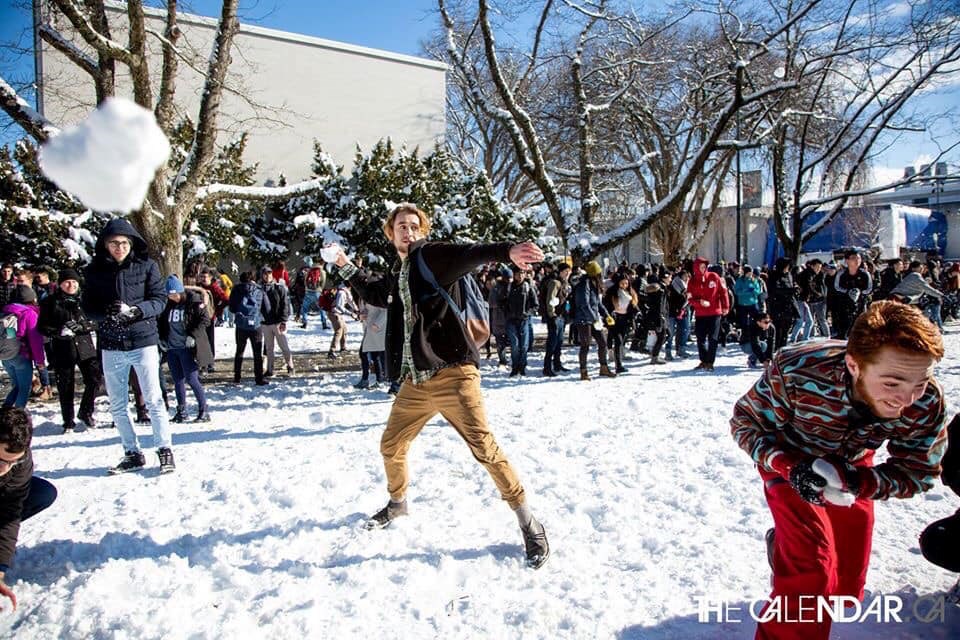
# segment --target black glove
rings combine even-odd
[[[143,312],[139,307],[133,306],[117,315],[123,324],[129,324],[143,318]]]
[[[84,326],[79,322],[75,320],[68,320],[64,325],[64,327],[70,330],[75,335],[86,333]]]
[[[794,466],[789,473],[789,481],[791,485],[804,500],[815,505],[824,505],[825,501],[823,495],[823,490],[827,486],[827,482],[825,478],[812,470],[812,466],[813,460],[808,460]]]

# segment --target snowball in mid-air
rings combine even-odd
[[[47,141],[40,150],[40,164],[44,174],[61,188],[74,194],[88,207],[95,210],[127,212],[140,207],[156,171],[168,158],[170,151],[169,142],[157,123],[152,112],[128,100],[121,98],[108,98],[83,121]]]
[[[321,259],[325,262],[330,263],[334,263],[339,255],[340,247],[336,244],[332,244],[322,248],[320,252]]]

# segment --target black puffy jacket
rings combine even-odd
[[[50,340],[50,366],[54,368],[71,368],[78,362],[97,357],[96,347],[93,342],[92,333],[96,328],[94,324],[88,320],[81,309],[79,296],[69,296],[59,289],[57,292],[41,301],[39,307],[38,330]],[[82,326],[84,330],[72,336],[62,336],[61,332],[68,321],[73,321]]]
[[[98,323],[98,343],[103,350],[128,351],[158,344],[157,318],[165,307],[167,299],[158,264],[148,256],[146,242],[127,220],[117,217],[108,223],[98,237],[93,262],[85,269],[85,281],[81,299],[82,308],[89,318]],[[106,239],[115,235],[130,236],[133,247],[122,263],[116,263],[106,248]],[[142,313],[142,318],[127,324],[112,321],[108,316],[110,307],[117,302],[138,307]]]

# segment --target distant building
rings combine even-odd
[[[277,179],[281,172],[292,182],[310,176],[314,139],[337,163],[350,168],[358,144],[366,152],[382,138],[390,137],[396,145],[418,146],[426,152],[443,139],[445,128],[445,64],[440,62],[243,24],[235,38],[230,69],[223,100],[219,142],[224,143],[247,131],[249,138],[244,160],[258,164],[258,182]],[[37,38],[38,102],[41,112],[58,125],[79,121],[95,103],[94,87],[87,74],[57,51]],[[176,93],[179,114],[196,120],[207,62],[216,33],[217,20],[188,14],[177,15],[181,33],[177,46],[194,64],[179,61]],[[107,2],[107,14],[114,40],[126,43],[126,3]],[[159,84],[161,50],[158,38],[149,35],[147,41],[155,92]],[[164,11],[144,7],[148,30],[164,32]],[[117,65],[117,94],[130,95],[129,74],[122,64]],[[69,23],[63,19],[54,26],[68,37],[72,32]],[[91,50],[75,33],[70,39],[83,51]]]

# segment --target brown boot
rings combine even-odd
[[[612,372],[606,364],[601,364],[599,374],[601,377],[616,378],[616,373]]]
[[[38,394],[37,399],[42,402],[47,402],[53,400],[53,394],[52,387],[49,385],[43,386],[41,392]]]
[[[581,381],[589,381],[590,379],[589,375],[588,374],[587,369],[580,369],[580,377]]]

